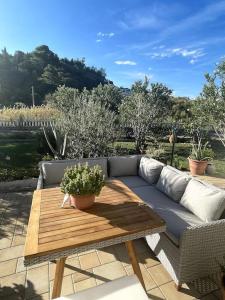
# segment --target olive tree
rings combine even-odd
[[[212,75],[208,74],[205,75],[206,80],[206,84],[204,85],[203,90],[199,98],[198,105],[198,110],[199,112],[205,120],[206,123],[212,127],[225,148],[225,61],[221,61],[217,66],[215,70]]]
[[[48,97],[48,103],[59,110],[61,112],[60,116],[56,122],[61,124],[56,127],[60,129],[61,134],[67,137],[66,150],[66,156],[70,158],[95,157],[107,155],[108,148],[108,144],[113,142],[115,138],[114,124],[115,120],[115,114],[107,108],[107,106],[96,100],[91,97],[91,92],[84,89],[82,92],[75,89],[64,87],[60,87],[53,95]]]
[[[143,82],[139,81],[135,82],[131,89],[131,95],[124,98],[119,108],[121,123],[132,128],[135,140],[135,144],[136,150],[139,154],[145,147],[146,139],[151,124],[158,122],[164,118],[170,110],[171,106],[171,102],[170,97],[173,91],[169,89],[164,85],[158,83],[150,85],[150,89],[148,89],[149,83],[147,77]]]
[[[90,93],[91,97],[95,102],[99,102],[103,105],[107,106],[110,110],[115,112],[118,113],[118,108],[122,101],[123,97],[123,95],[120,89],[112,84],[104,84],[106,85],[99,84],[98,86],[92,89]]]

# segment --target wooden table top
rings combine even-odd
[[[114,239],[116,243],[131,239],[139,238],[138,233],[148,234],[165,231],[165,222],[135,194],[124,184],[118,180],[112,180],[107,182],[92,207],[83,211],[66,206],[61,209],[61,205],[64,195],[61,193],[60,188],[53,188],[40,190],[36,190],[34,193],[25,245],[24,264],[27,265],[38,263],[41,261],[51,260],[55,258],[65,256],[76,248],[83,250],[85,246],[90,245],[94,246],[105,241]]]

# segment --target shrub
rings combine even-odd
[[[66,170],[61,185],[61,191],[70,195],[99,195],[99,194],[101,190],[104,185],[104,176],[102,172],[102,170],[99,166],[89,167],[88,164],[83,165],[79,164],[75,166]]]
[[[9,181],[26,179],[36,177],[38,177],[39,173],[38,169],[36,168],[27,168],[29,169],[21,168],[11,169],[1,168],[0,171],[0,181]]]

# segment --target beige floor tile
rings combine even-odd
[[[13,246],[23,245],[25,242],[25,236],[23,235],[14,235],[12,243],[12,247]]]
[[[157,287],[156,283],[154,281],[149,273],[143,265],[140,265],[140,267],[141,271],[145,286],[147,291],[149,290]],[[128,275],[133,275],[134,273],[132,266],[126,266],[126,271]]]
[[[16,269],[17,259],[11,259],[13,260],[3,261],[5,262],[0,262],[0,277],[9,275],[15,273]]]
[[[90,249],[92,250],[88,250],[83,252],[78,253],[78,257],[79,256],[91,253],[97,251],[94,249]]]
[[[145,265],[146,268],[149,268],[156,265],[159,265],[160,263],[156,257],[155,257],[151,251],[147,251],[149,252],[146,252],[138,254],[138,260],[141,264]]]
[[[144,252],[151,251],[145,240],[141,238],[141,239],[134,240],[133,243],[134,241],[134,246],[137,253],[142,253]]]
[[[31,298],[25,299],[28,300],[49,300],[49,293],[45,293]]]
[[[37,264],[27,267],[24,266],[24,259],[23,257],[19,257],[17,261],[16,272],[19,273],[17,272],[22,272],[28,270],[40,267],[48,264],[48,262],[44,262],[39,264]]]
[[[25,272],[22,273],[14,274],[0,278],[0,286],[2,287],[1,290],[1,295],[2,299],[8,299],[10,298],[6,295],[10,295],[12,294],[18,297],[17,299],[19,299],[19,295],[24,294],[25,276]],[[16,284],[16,289],[15,287]]]
[[[65,267],[64,270],[64,276],[70,275],[71,274],[75,272],[79,269],[80,269],[80,265],[78,257],[74,257],[76,258],[68,258],[66,261]],[[53,280],[55,275],[55,271],[56,263],[50,263],[49,270],[50,281],[51,280]]]
[[[96,252],[93,252],[79,256],[80,264],[82,269],[88,269],[96,267],[100,265],[100,261],[99,260]]]
[[[118,261],[122,262],[123,266],[129,265],[130,264],[130,260],[129,259],[127,250],[124,243],[120,244],[113,246],[115,250],[115,256]]]
[[[93,277],[93,269],[89,269],[85,270],[80,269],[80,270],[72,274],[72,279],[74,283],[88,279]]]
[[[104,249],[97,250],[98,256],[101,263],[102,264],[109,263],[115,261],[116,259],[115,249],[112,247],[108,247],[106,248],[102,248]]]
[[[17,235],[22,235],[23,234],[24,224],[18,223],[16,223],[14,234]]]
[[[72,276],[70,275],[63,277],[62,288],[61,292],[61,296],[64,296],[72,294],[75,292],[74,289],[72,280]],[[51,293],[49,294],[52,294],[53,282],[52,280],[50,283],[50,287]]]
[[[177,290],[173,281],[171,282],[170,282],[160,286],[160,289],[163,294],[167,300],[172,300],[176,299],[183,300],[188,300],[198,298],[199,295],[194,291],[191,291],[186,285],[182,285],[182,289],[179,291]]]
[[[9,237],[14,235],[15,228],[15,224],[7,224],[9,225],[4,225],[3,227],[3,231],[6,236]]]
[[[150,290],[147,292],[147,294],[150,300],[156,300],[165,299],[165,298],[159,288],[155,288]]]
[[[160,264],[147,269],[149,270],[148,271],[158,286],[159,286],[168,282],[172,281],[172,279],[169,274],[165,269],[162,264]]]
[[[76,293],[77,292],[93,287],[96,286],[96,282],[94,278],[87,278],[89,279],[85,279],[85,280],[74,283],[74,287]]]
[[[24,246],[25,245],[18,245],[20,246],[15,246],[10,248],[10,250],[6,249],[8,248],[0,250],[0,261],[4,261],[23,256]]]
[[[13,237],[7,237],[3,238],[0,238],[0,249],[2,249],[7,248],[11,246],[12,238]]]
[[[49,282],[48,269],[48,265],[47,265],[36,268],[32,269],[31,269],[27,271],[26,286],[26,297],[29,297],[33,295],[34,291],[35,290],[37,294],[41,294],[45,293],[49,291]]]
[[[78,254],[72,254],[74,255],[70,255],[68,258],[68,259],[78,257]]]
[[[93,272],[96,276],[96,280],[97,284],[99,284],[112,280],[125,276],[127,275],[123,266],[120,261],[116,261],[103,265],[102,265],[93,269]]]

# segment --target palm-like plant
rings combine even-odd
[[[213,149],[211,149],[207,147],[209,143],[207,142],[203,144],[202,145],[202,140],[203,139],[199,138],[197,143],[192,142],[192,148],[190,156],[191,159],[201,161],[205,161],[209,160],[213,158],[214,154],[212,150]]]

